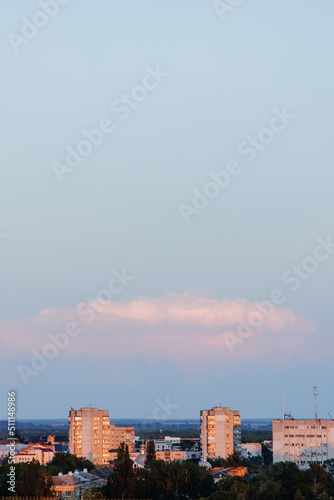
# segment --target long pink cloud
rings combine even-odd
[[[113,302],[96,299],[90,304],[78,304],[75,308],[63,309],[43,309],[35,317],[18,320],[1,320],[0,324],[2,351],[11,356],[22,356],[29,357],[32,349],[41,350],[49,340],[48,334],[63,331],[67,321],[75,321],[81,329],[80,335],[72,338],[67,348],[60,352],[60,355],[71,356],[93,355],[98,357],[125,358],[144,355],[152,359],[171,357],[180,362],[186,363],[189,358],[193,361],[210,361],[218,359],[252,358],[290,356],[298,351],[308,337],[316,331],[316,323],[312,320],[303,318],[286,307],[276,307],[268,315],[262,315],[262,322],[260,326],[252,329],[251,334],[245,338],[239,339],[232,352],[226,345],[226,336],[230,338],[237,335],[239,321],[247,322],[251,318],[258,318],[261,304],[243,299],[234,300],[205,298],[188,292],[178,295],[167,295],[161,298],[147,298],[124,302]],[[78,310],[85,311],[86,315],[78,315]]]

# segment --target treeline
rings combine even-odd
[[[271,441],[272,439],[272,431],[270,430],[251,430],[241,429],[241,439],[242,443],[260,443],[264,441]]]
[[[93,463],[86,459],[79,458],[69,453],[60,452],[55,454],[53,460],[46,466],[42,466],[38,461],[34,460],[28,463],[15,464],[15,495],[8,490],[8,479],[11,465],[8,462],[8,458],[5,458],[4,464],[0,469],[0,497],[4,496],[39,497],[50,497],[54,495],[53,487],[52,476],[58,475],[58,472],[67,473],[76,469],[81,470],[84,468],[91,470],[95,467]]]
[[[288,462],[275,464],[271,466],[263,466],[251,460],[245,462],[236,452],[225,460],[219,459],[212,462],[212,467],[235,467],[247,464],[249,473],[244,477],[226,477],[215,483],[212,471],[193,460],[166,462],[156,459],[153,440],[146,444],[146,453],[142,467],[136,466],[130,458],[128,447],[123,442],[117,452],[117,457],[113,462],[112,472],[105,486],[85,491],[84,500],[100,500],[118,498],[126,499],[179,500],[329,500],[334,498],[334,460],[330,460],[323,467],[316,463],[306,470],[301,471],[295,464]],[[60,472],[65,472],[86,467],[91,470],[94,466],[91,462],[69,454],[57,453],[51,463],[45,467],[36,462],[15,465],[16,483],[16,496],[45,497],[55,496],[51,475]],[[0,469],[0,496],[9,496],[7,480],[8,480],[9,464],[5,463]]]
[[[195,499],[218,500],[329,500],[334,497],[334,460],[328,462],[325,468],[316,463],[307,470],[301,471],[294,463],[279,463],[269,467],[259,465],[254,461],[244,462],[239,455],[235,453],[226,460],[219,459],[211,464],[216,467],[230,467],[248,464],[250,473],[243,477],[227,477],[216,483],[214,481],[212,471],[200,465],[194,461],[172,462],[165,462],[155,459],[154,442],[147,443],[146,460],[143,468],[137,468],[130,459],[127,446],[123,443],[118,450],[117,458],[114,462],[114,472],[110,477],[106,486],[95,493],[96,498],[107,498],[142,499],[149,498],[153,500],[190,500]]]

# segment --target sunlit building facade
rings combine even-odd
[[[96,408],[82,408],[79,410],[71,410],[69,413],[69,451],[77,456],[86,458],[96,464],[108,464],[109,458],[110,432],[110,424],[108,410],[99,410]]]
[[[215,407],[210,410],[201,410],[201,446],[202,460],[205,461],[209,458],[214,459],[219,457],[225,459],[235,451],[241,453],[241,419],[238,411],[231,410],[226,407]]]
[[[317,462],[321,464],[330,459],[334,459],[334,420],[301,420],[287,419],[283,420],[273,420],[273,462],[285,462],[290,461],[296,463],[300,469],[307,469],[311,463]]]
[[[135,446],[135,427],[119,427],[121,426],[110,424],[110,444],[109,446],[110,450],[116,450],[123,441],[128,447],[129,451],[133,451]]]

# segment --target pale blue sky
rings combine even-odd
[[[317,238],[333,233],[333,126],[334,116],[333,25],[334,5],[332,1],[246,0],[221,22],[210,0],[70,0],[16,55],[8,39],[8,32],[21,33],[22,17],[32,18],[40,8],[37,1],[17,0],[0,5],[1,105],[2,122],[0,204],[0,233],[9,234],[0,246],[1,300],[0,320],[24,320],[44,308],[70,308],[92,296],[107,285],[111,270],[124,268],[136,277],[117,300],[127,301],[142,297],[154,298],[191,289],[216,299],[266,300],[273,288],[282,286],[282,273],[313,253]],[[230,368],[214,365],[198,373],[198,361],[186,369],[160,354],[152,366],[141,353],[117,367],[91,357],[58,359],[25,389],[16,373],[17,359],[13,354],[1,361],[19,394],[21,418],[63,417],[69,408],[89,404],[109,409],[114,417],[151,417],[155,399],[169,396],[179,404],[178,417],[196,417],[201,409],[221,402],[239,409],[246,416],[279,416],[282,391],[286,392],[291,412],[310,417],[312,410],[312,384],[320,385],[324,413],[334,409],[332,399],[333,359],[308,361],[297,355],[278,368],[265,358],[261,363],[239,359]],[[332,291],[334,258],[324,262],[297,292],[288,294],[286,306],[298,315],[318,322],[318,331],[333,335]],[[232,158],[240,161],[244,171],[187,226],[179,213],[179,203],[191,203],[193,188],[203,189],[211,171],[221,170]],[[73,147],[83,138],[81,130],[95,128],[103,117],[115,118],[116,130],[59,184],[50,164],[63,161],[67,144]],[[250,164],[236,152],[239,144],[268,124],[275,109],[285,107],[297,117]],[[124,122],[110,112],[111,103],[143,80],[149,66],[170,74]],[[128,398],[122,398],[122,381],[116,375],[125,372],[131,375],[124,383]],[[113,389],[103,375],[110,370],[119,387]],[[3,394],[10,388],[1,376]]]

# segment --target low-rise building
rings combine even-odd
[[[210,469],[210,471],[212,474],[215,483],[217,483],[229,477],[234,477],[236,476],[241,477],[245,477],[248,472],[248,468],[246,467],[241,466],[239,467],[234,467],[222,468],[218,467]]]
[[[106,479],[98,475],[88,471],[87,469],[83,469],[83,471],[76,470],[73,472],[71,471],[66,474],[59,473],[57,476],[52,476],[53,483],[57,498],[73,498],[80,499],[86,489],[103,486],[106,482]]]
[[[186,452],[178,450],[165,450],[163,451],[156,451],[156,460],[162,460],[167,462],[187,460]],[[141,452],[134,452],[130,453],[130,457],[134,462],[137,467],[141,468],[145,467],[146,458],[145,447],[146,446],[142,445],[140,451]]]
[[[243,458],[260,457],[262,456],[262,448],[261,443],[242,443],[241,446],[241,455]]]
[[[290,461],[296,463],[300,469],[307,469],[311,463],[317,462],[321,464],[330,459],[334,459],[334,420],[298,420],[291,419],[287,420],[273,420],[273,463],[283,461],[283,462]]]
[[[18,453],[14,456],[15,463],[25,463],[30,462],[34,459],[38,461],[41,465],[45,465],[50,462],[51,462],[54,456],[54,452],[52,448],[42,443],[37,443],[35,444],[29,444]]]

